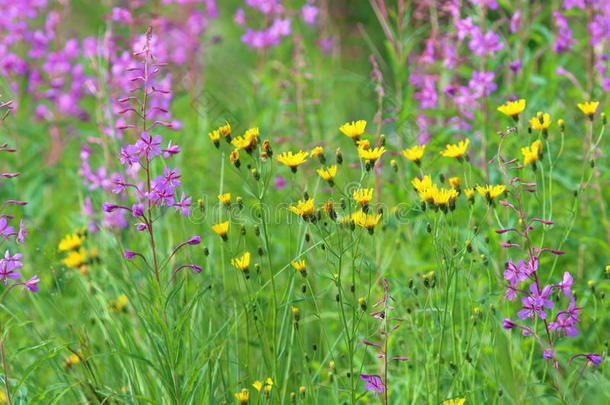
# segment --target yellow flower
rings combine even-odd
[[[411,147],[413,148],[406,149],[402,151],[402,155],[407,158],[407,159],[416,163],[416,164],[420,164],[420,163],[425,151],[426,146],[425,144],[423,145],[418,145]]]
[[[549,127],[551,123],[550,114],[546,113],[542,114],[544,113],[539,112],[536,117],[530,119],[530,124],[532,129],[535,130],[547,130]]]
[[[227,205],[230,204],[231,200],[231,193],[226,193],[218,195],[218,199],[223,205]]]
[[[513,118],[517,121],[519,115],[525,108],[526,104],[526,100],[520,99],[516,101],[509,101],[505,104],[497,108],[498,111]]]
[[[299,200],[296,206],[289,206],[290,211],[297,215],[305,218],[313,216],[315,212],[314,199],[310,199],[303,201]]]
[[[252,385],[256,390],[260,392],[263,386],[263,382],[256,380]]]
[[[422,200],[430,204],[434,204],[435,198],[438,192],[438,189],[436,185],[431,185],[430,187],[420,190],[418,194]]]
[[[234,164],[235,166],[235,167],[239,168],[241,163],[240,162],[240,154],[238,149],[236,149],[232,151],[229,156],[230,162]]]
[[[337,167],[338,166],[334,165],[326,169],[319,169],[316,171],[322,179],[323,179],[327,181],[332,184],[337,172]]]
[[[67,235],[60,241],[59,246],[59,250],[62,251],[72,250],[77,248],[81,246],[85,238],[82,236],[77,235],[79,234],[70,234],[72,235]]]
[[[455,189],[447,189],[443,188],[436,191],[433,196],[433,200],[435,205],[445,207],[452,205],[459,194]]]
[[[270,377],[265,380],[265,384],[264,391],[267,393],[269,393],[273,387],[274,383],[272,379]]]
[[[386,151],[385,147],[381,146],[383,147],[377,147],[373,149],[368,149],[358,148],[358,151],[360,158],[365,160],[370,164],[374,164],[381,156]]]
[[[527,165],[531,163],[535,164],[535,162],[539,160],[541,156],[542,152],[543,146],[542,142],[540,140],[536,140],[531,146],[521,148],[521,152],[524,157],[523,166]]]
[[[360,148],[365,149],[369,149],[370,147],[370,143],[368,140],[364,139],[360,140],[359,139],[356,143],[357,146],[360,150]]]
[[[218,129],[217,129],[208,133],[208,136],[212,142],[216,145],[218,145],[220,138],[221,135]]]
[[[324,148],[321,146],[315,146],[310,152],[310,156],[318,158],[319,157],[324,154]]]
[[[249,268],[250,262],[250,253],[246,251],[241,257],[235,258],[231,260],[231,263],[235,268],[244,272],[247,272]]]
[[[76,251],[77,250],[70,251],[66,257],[61,261],[65,266],[77,268],[86,262],[87,256],[85,251],[82,247],[80,250]]]
[[[364,189],[360,188],[361,189],[354,190],[352,195],[355,201],[363,206],[368,204],[372,199],[373,193],[373,189],[371,188]]]
[[[291,262],[291,266],[302,275],[305,276],[306,276],[306,265],[305,260],[299,260],[301,261],[297,261]]]
[[[581,103],[577,104],[578,108],[586,115],[591,119],[593,119],[593,117],[599,105],[599,101],[588,101],[590,102]]]
[[[489,185],[484,186],[486,187],[478,186],[476,186],[476,190],[478,191],[481,196],[487,199],[491,202],[492,200],[501,194],[506,190],[506,186],[504,185],[497,185],[493,186]]]
[[[231,144],[239,150],[243,149],[248,152],[252,152],[256,147],[258,143],[259,139],[259,128],[251,128],[246,131],[243,136],[239,136],[232,140]]]
[[[448,400],[443,402],[442,405],[462,405],[464,404],[466,399],[465,398],[461,398],[459,399],[454,399]]]
[[[339,128],[340,131],[347,136],[353,139],[358,139],[365,131],[366,126],[367,122],[364,120],[355,121],[346,123]]]
[[[225,241],[227,240],[227,235],[229,228],[229,221],[225,221],[225,222],[220,223],[213,225],[212,225],[211,229],[219,236]]]
[[[446,145],[445,151],[441,151],[442,156],[447,157],[455,158],[459,160],[465,155],[470,142],[469,139],[460,141],[458,144],[450,144]]]
[[[240,404],[245,405],[243,404],[248,404],[250,396],[249,390],[245,388],[239,393],[236,393],[234,394],[236,398],[239,402]]]
[[[472,188],[467,188],[463,190],[463,192],[469,200],[474,198],[474,189]]]
[[[6,404],[8,401],[8,399],[4,391],[2,390],[0,390],[0,404]]]
[[[309,155],[309,153],[307,152],[300,151],[295,154],[291,152],[285,152],[277,156],[277,161],[289,167],[290,167],[293,172],[296,172],[297,166],[298,166],[306,162]]]
[[[369,214],[362,211],[358,211],[353,213],[351,217],[355,225],[365,228],[372,234],[375,226],[377,225],[382,215],[383,214]]]
[[[460,187],[461,181],[459,177],[453,177],[449,178],[449,183],[453,188],[457,189]]]
[[[128,299],[126,295],[122,295],[117,298],[118,299],[110,300],[109,303],[109,311],[112,312],[119,312],[123,311],[126,307],[128,303]]]
[[[425,175],[423,178],[417,177],[412,180],[411,183],[415,189],[419,192],[423,191],[428,188],[432,187],[432,180],[430,175]]]
[[[69,356],[64,360],[66,366],[70,368],[77,364],[81,362],[81,358],[80,355],[76,354],[73,354]]]
[[[224,126],[220,126],[216,131],[218,131],[221,136],[227,137],[231,135],[231,126],[227,121],[226,124]]]

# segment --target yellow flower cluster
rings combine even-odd
[[[529,146],[521,148],[521,152],[524,158],[523,161],[523,165],[525,166],[531,163],[535,169],[535,162],[541,158],[543,148],[543,144],[540,140],[536,140]]]

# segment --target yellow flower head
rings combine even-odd
[[[291,262],[291,266],[297,271],[301,273],[305,272],[306,270],[306,265],[305,260],[299,260],[301,261],[297,261]]]
[[[356,142],[357,147],[360,149],[369,149],[370,147],[370,141],[365,139],[361,139]]]
[[[452,177],[450,178],[449,179],[449,183],[451,186],[451,187],[456,189],[460,187],[461,181],[459,177]]]
[[[447,206],[452,205],[459,194],[455,189],[447,189],[443,188],[436,191],[433,196],[433,201],[435,205],[440,206]]]
[[[8,399],[4,391],[0,390],[0,404],[6,404],[8,401]]]
[[[365,228],[372,233],[373,229],[378,223],[382,215],[383,214],[369,214],[362,211],[357,211],[352,214],[351,218],[356,225]]]
[[[61,261],[65,266],[77,268],[84,264],[86,262],[87,256],[86,252],[82,247],[79,251],[74,250],[70,251],[67,256],[63,259]]]
[[[59,250],[62,251],[73,250],[79,248],[82,244],[85,238],[77,234],[70,234],[72,235],[67,235],[60,241],[59,246]]]
[[[236,398],[239,402],[240,404],[245,405],[243,404],[248,404],[250,398],[250,394],[248,389],[244,388],[241,392],[237,393],[234,394]]]
[[[238,149],[236,149],[232,151],[229,156],[230,162],[234,164],[237,167],[239,167],[240,163],[240,154]]]
[[[578,107],[583,113],[591,118],[593,117],[599,105],[599,101],[588,101],[590,102],[581,103],[577,104]]]
[[[315,146],[310,152],[310,156],[318,158],[316,157],[318,157],[324,154],[324,148],[321,146]]]
[[[355,121],[346,123],[339,128],[340,131],[347,136],[353,139],[358,139],[365,131],[366,126],[367,122],[364,120]]]
[[[316,170],[316,171],[322,179],[327,180],[325,181],[331,182],[333,181],[336,175],[337,171],[337,167],[338,166],[334,165],[326,169],[320,169]]]
[[[208,133],[208,136],[212,142],[216,144],[219,142],[221,134],[220,133],[218,129],[217,129]]]
[[[241,257],[235,258],[231,260],[231,264],[237,269],[245,272],[248,271],[250,263],[250,253],[246,251]]]
[[[509,101],[503,105],[500,106],[496,109],[500,112],[513,118],[518,119],[519,114],[525,109],[526,104],[526,100],[520,99],[516,101]]]
[[[537,116],[529,120],[532,129],[535,130],[544,130],[548,129],[551,123],[550,114],[546,113],[543,114],[539,112]]]
[[[272,390],[274,383],[273,381],[270,377],[265,380],[265,385],[264,390],[267,394],[268,393]]]
[[[407,158],[407,159],[416,163],[419,164],[423,156],[425,151],[426,146],[425,144],[423,145],[417,145],[402,151],[402,155]]]
[[[465,155],[470,142],[469,139],[460,141],[458,144],[450,144],[446,145],[445,150],[441,152],[442,156],[447,157],[461,159]]]
[[[249,152],[253,151],[256,147],[259,141],[259,130],[256,126],[256,128],[252,128],[247,130],[242,136],[239,136],[232,140],[231,144],[239,150],[243,149]]]
[[[309,155],[309,153],[307,152],[300,151],[295,154],[291,152],[285,152],[277,156],[277,161],[291,168],[292,172],[296,172],[296,167],[306,162]]]
[[[308,217],[313,216],[315,212],[314,199],[310,199],[303,201],[299,200],[296,206],[289,206],[289,210],[295,214],[302,217]]]
[[[474,189],[472,188],[467,188],[463,190],[463,192],[469,200],[470,199],[474,198]]]
[[[76,354],[73,354],[69,356],[64,360],[66,366],[69,368],[70,368],[77,364],[81,362],[81,358],[80,355]]]
[[[353,195],[354,200],[358,203],[362,205],[365,205],[369,203],[372,199],[373,194],[373,190],[372,188],[368,188],[364,189],[360,188],[361,189],[354,190],[352,195]]]
[[[484,187],[480,186],[476,186],[476,189],[481,196],[488,199],[490,201],[492,200],[501,194],[506,190],[506,186],[504,185],[497,185],[493,186],[491,185],[487,185]]]
[[[261,380],[257,380],[251,385],[259,392],[260,392],[263,386],[263,382],[259,381]]]
[[[123,311],[126,307],[128,303],[128,299],[126,295],[122,295],[117,298],[118,299],[110,300],[109,303],[109,311],[112,312],[119,312]]]
[[[218,195],[218,199],[223,205],[227,205],[230,204],[231,200],[231,193],[226,193]]]
[[[464,404],[466,399],[465,398],[462,398],[458,399],[451,399],[443,402],[442,405],[462,405]]]
[[[370,163],[375,163],[381,156],[386,151],[385,147],[381,146],[383,147],[377,147],[373,149],[368,149],[358,148],[358,152],[361,159],[365,160]]]
[[[417,177],[412,180],[411,183],[415,189],[419,192],[423,191],[428,188],[432,187],[432,180],[430,175],[425,175],[423,178]]]
[[[434,204],[435,200],[435,198],[439,192],[437,186],[435,185],[431,185],[430,187],[420,190],[418,193],[421,199],[426,202],[430,204]]]
[[[534,163],[540,159],[542,152],[543,148],[543,144],[540,140],[536,140],[531,146],[521,148],[521,152],[524,158],[523,163],[524,166],[529,164]]]
[[[219,133],[221,135],[225,137],[231,135],[231,126],[227,121],[226,124],[224,126],[220,126],[217,130]]]
[[[211,229],[219,236],[224,240],[228,239],[227,238],[227,234],[229,229],[229,221],[224,221],[226,222],[219,223],[211,226]]]

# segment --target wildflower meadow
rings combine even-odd
[[[610,151],[606,129],[610,103],[610,0],[0,0],[0,401],[0,405],[143,404],[170,405],[245,404],[610,405],[610,373],[608,369],[610,266]]]

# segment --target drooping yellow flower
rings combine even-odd
[[[213,231],[225,241],[227,240],[227,235],[229,228],[229,221],[224,222],[212,225],[211,228]]]
[[[341,126],[339,129],[342,133],[349,137],[353,139],[358,139],[365,131],[367,122],[364,120],[360,120],[358,121],[348,122]]]
[[[356,142],[357,147],[360,149],[360,148],[365,149],[369,149],[370,147],[370,141],[365,139],[361,139]]]
[[[299,200],[296,206],[289,206],[289,210],[295,214],[304,218],[312,217],[315,213],[314,199],[310,199],[303,201]]]
[[[239,150],[243,149],[250,153],[255,149],[259,141],[259,130],[256,126],[255,128],[247,129],[243,136],[239,136],[232,140],[231,144]]]
[[[250,263],[250,252],[246,251],[241,257],[238,257],[231,260],[231,263],[235,268],[244,272],[248,272]]]
[[[445,150],[441,151],[442,156],[446,157],[455,158],[461,160],[465,155],[470,142],[468,138],[467,140],[462,140],[457,143],[459,144],[450,144],[446,145]]]
[[[232,163],[236,166],[235,167],[239,168],[241,164],[240,161],[240,154],[238,149],[235,149],[230,153],[229,158],[231,162]]]
[[[382,146],[383,147],[377,147],[372,149],[368,149],[358,148],[358,152],[361,159],[366,160],[368,164],[373,164],[385,153],[386,149]]]
[[[493,186],[491,185],[487,185],[484,187],[480,186],[476,186],[476,189],[481,196],[485,198],[490,202],[506,190],[506,185],[497,185]]]
[[[121,295],[116,299],[110,300],[109,303],[109,311],[114,313],[123,311],[126,307],[129,301],[127,296],[125,295]]]
[[[599,101],[591,101],[583,103],[578,103],[577,105],[580,110],[591,119],[593,119],[593,117],[599,105]]]
[[[462,398],[458,399],[451,399],[443,402],[442,405],[462,405],[465,403],[466,399],[465,398]]]
[[[355,201],[363,206],[368,204],[372,199],[373,194],[373,190],[372,188],[368,188],[364,189],[360,188],[353,191],[352,195]]]
[[[382,215],[381,213],[375,214],[369,214],[362,211],[357,211],[352,214],[351,218],[355,225],[365,228],[372,234],[374,230],[374,228],[378,223]]]
[[[85,264],[87,257],[86,251],[82,248],[78,250],[73,250],[69,252],[67,256],[63,259],[61,261],[65,266],[70,267],[76,268],[81,266],[81,265]]]
[[[277,156],[277,161],[291,168],[292,172],[296,172],[298,166],[306,162],[309,155],[309,153],[307,152],[300,151],[295,154],[291,152],[285,152]]]
[[[423,191],[426,189],[431,187],[433,183],[430,175],[425,175],[423,178],[417,177],[412,180],[411,183],[415,189],[419,192]]]
[[[218,200],[224,205],[226,205],[230,204],[231,200],[231,193],[225,193],[217,196]]]
[[[291,266],[303,276],[306,276],[306,265],[305,260],[301,260],[299,261],[295,261],[291,262]]]
[[[547,130],[549,127],[551,123],[550,114],[546,113],[542,114],[544,113],[539,112],[536,117],[530,119],[530,124],[532,129],[535,130]]]
[[[502,113],[513,118],[513,119],[518,120],[519,115],[525,108],[526,104],[526,100],[520,99],[516,101],[509,101],[503,105],[499,106],[497,110]]]
[[[66,367],[70,368],[77,364],[81,362],[81,356],[78,354],[75,353],[69,356],[64,360]]]
[[[426,146],[425,144],[423,145],[417,145],[402,151],[402,155],[412,162],[414,162],[419,165],[423,156],[425,151]]]
[[[85,238],[77,234],[69,234],[62,239],[59,244],[59,250],[62,251],[73,250],[79,248],[82,244]]]
[[[239,402],[242,405],[248,404],[250,398],[250,394],[248,389],[244,388],[241,392],[237,393],[234,394],[236,398]]]
[[[337,165],[333,165],[326,169],[320,169],[316,170],[316,171],[322,179],[326,180],[327,181],[332,185],[333,182],[337,172]]]
[[[524,158],[523,165],[525,166],[529,164],[533,164],[540,159],[542,152],[543,148],[543,144],[540,140],[536,140],[531,146],[521,148],[521,152]]]
[[[461,185],[461,181],[459,177],[452,177],[450,178],[449,179],[449,183],[453,189],[459,189],[460,185]]]

